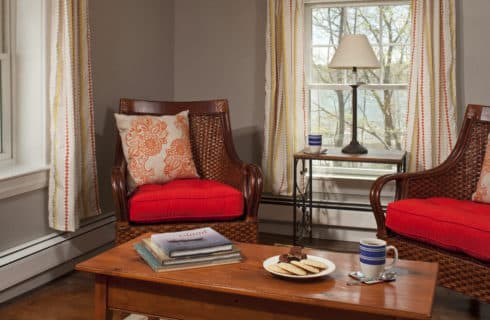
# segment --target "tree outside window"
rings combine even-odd
[[[376,70],[359,70],[359,81],[366,83],[358,90],[358,141],[369,149],[402,149],[407,105],[407,87],[409,70],[410,48],[410,11],[408,1],[389,1],[376,4],[360,2],[354,6],[350,1],[349,6],[322,4],[311,5],[306,11],[308,15],[306,30],[310,33],[307,37],[306,52],[308,61],[307,66],[307,86],[309,90],[310,116],[310,132],[321,132],[327,145],[339,147],[346,145],[351,139],[351,127],[352,113],[351,90],[348,84],[353,82],[351,71],[329,69],[328,65],[344,34],[363,34],[367,36],[382,66]]]

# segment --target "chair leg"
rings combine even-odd
[[[469,311],[472,316],[479,317],[480,313],[480,301],[479,301],[476,299],[471,299],[469,302]]]
[[[128,315],[129,317],[130,313],[128,313],[120,311],[113,311],[112,314],[112,320],[124,320]]]

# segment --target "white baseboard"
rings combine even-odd
[[[312,238],[323,239],[344,241],[357,242],[363,238],[376,238],[376,229],[366,229],[346,228],[337,226],[317,225],[313,225]],[[293,232],[293,227],[292,223],[288,222],[273,220],[265,220],[261,219],[259,223],[259,232],[283,235],[292,236]]]
[[[72,270],[76,263],[113,245],[115,237],[114,226],[115,219],[113,214],[105,214],[86,223],[78,230],[73,233],[52,234],[0,253],[0,297],[0,304],[18,295],[33,289],[50,281]]]
[[[312,234],[313,238],[357,242],[360,238],[375,237],[376,229],[376,224],[374,216],[372,212],[364,211],[341,210],[331,209],[317,209],[313,208],[313,230]],[[269,204],[261,204],[259,211],[259,232],[286,235],[292,236],[293,230],[293,206]],[[298,220],[301,214],[298,211]]]

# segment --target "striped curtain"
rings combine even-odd
[[[306,132],[306,113],[305,100],[303,46],[304,14],[304,0],[268,0],[267,11],[266,52],[266,88],[264,138],[264,149],[262,161],[262,166],[265,176],[265,191],[277,194],[291,194],[293,189],[292,185],[293,177],[293,154],[303,148]]]
[[[51,164],[49,184],[49,226],[57,230],[64,231],[74,231],[78,228],[80,219],[92,216],[100,213],[98,193],[95,153],[94,118],[90,58],[88,12],[88,0],[52,0],[51,5],[50,41],[49,94],[51,141]]]
[[[454,0],[412,0],[412,39],[411,68],[409,82],[408,98],[406,149],[409,153],[409,171],[418,171],[431,168],[439,164],[446,159],[453,147],[456,140],[456,114],[455,105],[456,101],[455,74],[455,5]]]

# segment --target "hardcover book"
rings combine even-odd
[[[176,257],[194,255],[232,250],[232,245],[231,241],[210,227],[202,228],[177,232],[154,234],[151,237],[151,242],[158,246],[164,254],[172,258]]]
[[[151,237],[142,239],[142,243],[146,249],[150,252],[159,263],[163,265],[174,265],[193,262],[204,261],[208,261],[216,259],[240,257],[240,252],[238,248],[233,245],[232,250],[228,251],[222,251],[197,255],[186,256],[178,257],[174,258],[167,255],[156,245],[151,241]]]
[[[158,272],[170,271],[177,270],[181,270],[211,266],[229,264],[241,262],[242,258],[239,254],[238,257],[230,258],[222,258],[207,261],[203,261],[173,265],[161,265],[158,261],[145,247],[142,243],[134,243],[134,248],[143,260],[151,267],[153,271]]]

